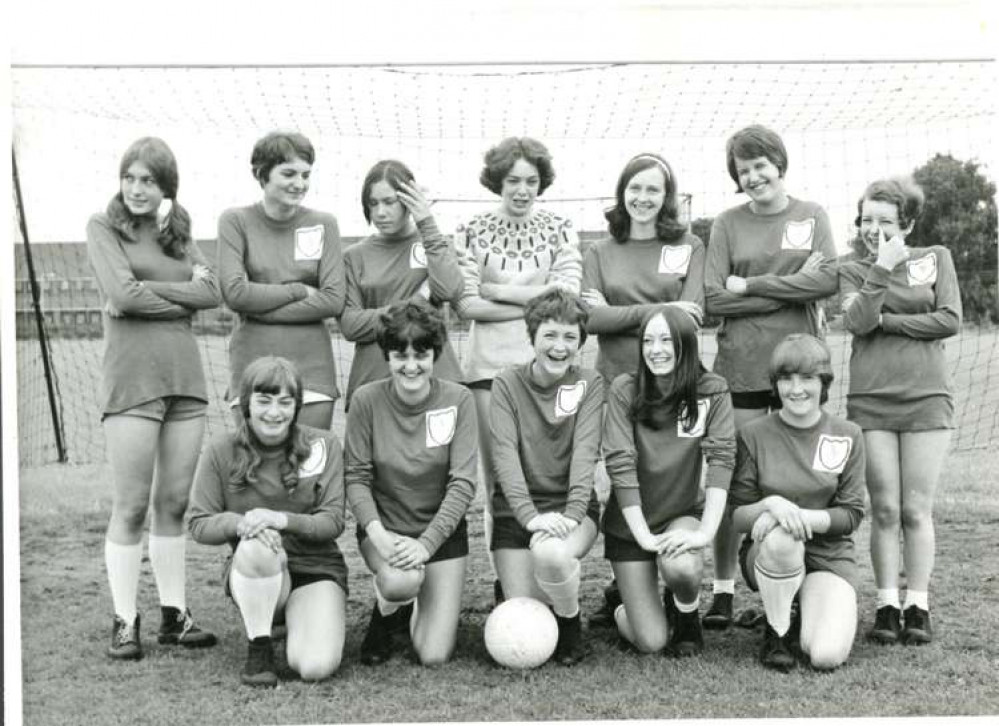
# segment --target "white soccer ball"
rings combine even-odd
[[[553,655],[558,639],[558,626],[554,616],[547,606],[530,597],[515,597],[503,602],[492,611],[485,623],[484,638],[487,651],[497,663],[508,668],[525,670],[540,666]]]

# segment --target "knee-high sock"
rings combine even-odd
[[[142,550],[141,542],[131,545],[121,545],[105,539],[105,560],[109,584],[115,613],[126,623],[133,623],[137,614],[137,592]]]
[[[281,593],[283,573],[265,577],[248,577],[234,570],[230,573],[230,590],[242,616],[249,640],[263,636],[270,636],[273,618]]]
[[[574,559],[572,572],[563,582],[549,582],[542,580],[535,572],[535,578],[540,588],[550,599],[555,613],[559,616],[565,618],[575,617],[579,611],[580,562]]]
[[[183,534],[174,536],[161,536],[150,534],[148,540],[149,557],[160,597],[160,605],[178,608],[182,612],[186,609],[185,586],[185,567],[186,539]]]
[[[783,636],[789,630],[792,605],[794,596],[802,584],[804,577],[804,566],[791,573],[777,573],[771,572],[761,566],[758,560],[755,564],[756,578],[767,619],[771,626],[778,635]]]
[[[636,640],[634,631],[628,619],[624,604],[619,604],[614,612],[614,618],[619,632],[621,636],[634,645],[636,644]]]

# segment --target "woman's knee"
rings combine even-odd
[[[797,540],[790,534],[780,527],[775,527],[764,538],[760,544],[757,559],[760,564],[770,569],[781,571],[791,571],[800,566],[804,558],[804,543]]]
[[[664,623],[663,627],[655,627],[647,623],[643,624],[639,624],[629,621],[632,627],[634,638],[634,646],[640,651],[644,653],[656,653],[662,650],[666,645],[668,641],[668,631]]]
[[[257,539],[248,539],[240,541],[235,551],[233,559],[233,569],[243,575],[249,577],[269,577],[282,573],[284,565],[284,559],[281,553],[275,552],[269,547]]]
[[[375,577],[375,582],[379,593],[387,600],[394,602],[405,602],[417,597],[424,581],[425,571],[415,569],[405,570],[386,565],[379,570]]]
[[[872,502],[872,518],[875,525],[882,529],[898,529],[901,523],[901,510],[897,502]]]
[[[915,530],[924,528],[932,525],[932,509],[926,502],[918,502],[908,503],[908,502],[903,505],[901,512],[901,526],[906,530]]]
[[[129,531],[139,531],[144,527],[149,505],[148,498],[135,497],[124,501],[116,501],[113,506],[112,511],[112,520],[118,523]]]
[[[810,665],[817,670],[832,670],[843,664],[849,655],[852,642],[834,642],[827,638],[818,635],[810,645],[808,654]]]
[[[167,492],[157,492],[152,504],[154,513],[160,515],[164,515],[178,520],[182,520],[187,509],[189,498],[189,489],[185,487],[178,490]]]
[[[546,579],[558,579],[563,580],[571,575],[576,565],[576,561],[564,540],[557,538],[547,538],[532,546],[530,551],[536,572]]]
[[[448,639],[447,642],[441,642],[442,639],[437,639],[433,641],[426,637],[422,642],[414,642],[414,649],[421,665],[428,666],[437,666],[442,665],[449,661],[455,649],[455,643],[453,639]]]
[[[326,652],[307,652],[294,657],[290,652],[288,656],[288,663],[299,675],[303,681],[319,681],[329,677],[339,668],[342,657],[342,651],[336,653],[331,649]]]
[[[663,557],[659,559],[659,567],[667,584],[671,586],[682,584],[690,584],[699,585],[703,569],[703,558],[698,554],[687,553],[674,557],[667,558]]]

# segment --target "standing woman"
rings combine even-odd
[[[625,166],[617,182],[615,205],[606,212],[611,236],[590,247],[583,260],[583,299],[592,306],[587,332],[599,335],[597,369],[606,380],[612,381],[621,373],[633,373],[637,368],[640,347],[636,343],[641,323],[650,310],[662,304],[678,301],[683,309],[700,322],[704,303],[703,281],[705,250],[703,243],[679,221],[676,178],[669,164],[658,155],[645,153],[632,158]]]
[[[149,537],[149,557],[160,596],[162,620],[158,642],[193,647],[212,646],[217,638],[194,625],[185,597],[185,543],[183,519],[201,446],[208,398],[198,349],[190,320],[196,310],[216,307],[220,302],[218,282],[191,236],[191,217],[176,200],[179,180],[176,158],[162,139],[147,137],[134,142],[125,152],[119,168],[119,190],[103,213],[95,214],[87,224],[87,251],[105,304],[102,413],[114,485],[112,511],[105,541],[105,559],[115,614],[109,656],[117,660],[142,658],[137,601],[142,532],[151,501],[152,515]]]
[[[388,366],[376,340],[379,317],[391,303],[419,296],[439,308],[444,302],[456,302],[464,290],[464,280],[453,249],[440,233],[423,192],[416,183],[412,173],[403,163],[392,159],[376,162],[365,178],[361,196],[364,218],[376,227],[377,233],[352,246],[345,252],[346,302],[340,324],[344,337],[356,344],[345,398],[348,407],[353,393],[361,384],[390,376]],[[460,381],[460,367],[450,343],[446,341],[439,360],[435,365],[435,376],[445,380]]]
[[[466,511],[476,489],[476,420],[471,393],[460,384],[438,379],[433,372],[448,337],[440,313],[424,300],[412,299],[392,304],[381,316],[378,341],[389,367],[390,377],[363,385],[355,393],[347,418],[345,451],[347,496],[356,521],[361,554],[373,576],[376,601],[361,649],[362,663],[379,664],[391,657],[395,636],[409,632],[418,660],[427,666],[448,661],[455,647],[468,550]]]
[[[223,300],[240,318],[229,344],[230,374],[229,396],[235,395],[245,367],[258,357],[269,355],[284,356],[296,366],[305,386],[300,422],[321,429],[330,429],[335,399],[339,396],[331,341],[324,320],[342,314],[344,303],[344,271],[337,220],[331,215],[304,207],[302,202],[309,188],[315,153],[311,142],[298,132],[271,132],[256,142],[251,157],[252,174],[263,190],[263,200],[250,206],[226,210],[219,219],[219,263]],[[235,410],[241,403],[233,398],[231,404]]]
[[[909,179],[891,179],[872,182],[858,203],[859,259],[843,264],[840,273],[845,326],[853,335],[846,415],[863,429],[868,453],[867,484],[872,503],[871,552],[877,590],[877,614],[870,636],[881,643],[924,644],[932,639],[927,591],[935,556],[935,535],[932,514],[935,491],[949,446],[954,412],[951,380],[946,362],[943,340],[960,332],[962,309],[956,274],[950,251],[944,247],[911,248],[905,244],[925,204],[922,190]],[[900,604],[898,578],[900,559],[904,564],[907,588],[904,608]],[[905,547],[899,544],[900,529]]]
[[[698,611],[704,547],[710,544],[723,516],[735,455],[734,429],[731,400],[726,380],[705,370],[699,357],[697,327],[691,316],[676,307],[664,305],[646,315],[637,344],[641,356],[635,372],[620,375],[610,387],[603,436],[603,450],[613,492],[604,514],[605,557],[610,560],[623,603],[616,608],[615,617],[620,635],[642,652],[656,652],[668,645],[670,655],[693,656],[704,648]],[[660,574],[668,588],[662,600],[657,587]],[[704,461],[708,464],[703,490],[701,484]]]
[[[722,212],[714,221],[707,253],[705,276],[705,298],[708,314],[723,318],[717,333],[718,353],[712,370],[729,380],[737,428],[781,406],[768,379],[770,357],[778,342],[790,333],[807,333],[822,337],[823,325],[817,301],[835,292],[837,285],[836,254],[828,216],[820,205],[788,196],[784,179],[788,166],[787,151],[778,133],[755,124],[737,132],[726,142],[727,166],[738,192],[745,192],[750,201]],[[727,516],[720,525],[714,546],[715,597],[703,623],[710,628],[727,628],[732,620],[735,570],[740,540]]]
[[[813,668],[830,671],[845,662],[851,650],[857,625],[857,571],[852,534],[864,516],[865,445],[858,426],[822,411],[833,377],[829,349],[821,340],[807,334],[791,334],[773,352],[769,373],[776,394],[784,404],[778,411],[747,423],[739,432],[736,470],[730,492],[735,530],[749,534],[739,551],[742,573],[749,588],[760,591],[767,622],[759,658],[765,667],[786,672],[795,666],[794,640]],[[793,623],[793,601],[799,600],[799,618]]]
[[[555,177],[551,154],[541,142],[529,137],[508,137],[486,152],[479,183],[501,198],[498,208],[477,215],[455,232],[455,247],[463,254],[465,289],[456,307],[461,316],[472,321],[465,364],[465,379],[474,396],[480,435],[479,446],[485,497],[484,521],[487,541],[491,540],[491,518],[489,507],[495,487],[492,462],[489,417],[492,381],[502,369],[531,362],[533,354],[523,317],[523,309],[529,299],[556,286],[578,295],[580,289],[581,265],[578,236],[570,221],[535,206],[535,200],[549,188]]]
[[[586,338],[587,306],[575,295],[556,288],[532,299],[525,308],[526,326],[535,352],[533,362],[502,371],[494,381],[491,422],[497,488],[492,501],[494,524],[490,546],[505,596],[527,596],[552,603],[560,632],[553,658],[562,665],[573,665],[584,657],[579,606],[580,562],[596,540],[600,507],[594,489],[594,470],[599,454],[604,384],[598,373],[580,369],[575,359]]]
[[[345,505],[342,452],[337,439],[329,432],[299,425],[303,389],[299,375],[288,360],[269,356],[257,359],[246,367],[239,387],[240,405],[236,432],[222,432],[211,444],[198,470],[189,524],[193,539],[203,544],[229,544],[233,552],[225,564],[224,589],[238,607],[248,635],[248,655],[241,679],[246,685],[270,687],[278,684],[270,635],[274,616],[282,612],[287,626],[287,664],[305,680],[320,680],[332,674],[340,664],[345,635],[347,567],[335,540],[344,528]]]

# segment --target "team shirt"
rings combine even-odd
[[[432,378],[430,397],[419,405],[410,405],[401,400],[395,391],[392,378],[367,383],[355,391],[347,419],[345,445],[346,471],[346,490],[351,509],[361,530],[377,518],[388,531],[417,539],[432,556],[446,539],[454,533],[464,516],[474,494],[477,481],[477,425],[472,393],[460,384]]]
[[[376,339],[379,323],[379,317],[388,305],[419,295],[426,297],[438,308],[444,303],[458,301],[464,289],[464,279],[454,251],[440,233],[432,217],[418,223],[416,231],[407,236],[395,238],[374,235],[348,248],[344,254],[346,285],[346,304],[339,324],[345,339],[355,342],[354,355],[349,377],[346,398],[348,407],[354,390],[365,383],[387,377],[390,371]],[[448,341],[434,365],[434,376],[448,380],[460,380],[460,367],[451,345]]]
[[[718,375],[705,371],[698,382],[698,418],[691,428],[685,429],[675,406],[670,412],[663,428],[657,430],[631,419],[630,412],[637,388],[634,374],[622,374],[612,383],[607,396],[607,409],[604,423],[603,452],[614,495],[609,499],[603,518],[603,532],[631,541],[635,541],[621,511],[625,507],[639,505],[652,533],[659,534],[675,519],[682,516],[700,516],[705,499],[701,484],[703,466],[707,464],[704,486],[728,490],[735,460],[734,415],[727,383]]]
[[[109,315],[106,310],[103,318],[105,345],[102,367],[101,409],[104,415],[112,415],[165,396],[185,396],[207,402],[207,391],[199,352],[192,329],[191,319],[196,310],[217,307],[221,302],[218,279],[213,272],[193,280],[193,265],[198,264],[208,267],[207,262],[195,243],[189,243],[181,260],[168,256],[157,241],[159,230],[154,221],[143,221],[136,230],[134,242],[122,239],[105,214],[99,213],[90,218],[87,227],[87,252],[96,277],[102,300],[120,314]]]
[[[230,209],[223,213],[218,224],[219,260],[222,295],[227,305],[240,316],[229,343],[230,369],[229,395],[235,395],[243,370],[253,360],[266,355],[282,356],[295,364],[302,378],[305,389],[335,398],[339,396],[335,380],[335,367],[330,337],[323,320],[343,313],[345,291],[343,263],[337,221],[332,215],[300,207],[291,219],[283,221],[273,220],[265,214],[262,202],[247,207]],[[309,296],[307,286],[317,289],[317,294]]]
[[[458,314],[463,314],[470,298],[479,297],[480,285],[486,283],[537,285],[556,283],[575,294],[580,290],[581,264],[578,235],[569,221],[543,209],[535,209],[527,220],[522,222],[508,220],[495,212],[487,212],[476,216],[466,225],[460,225],[455,234],[455,246],[463,258],[464,291],[457,305]],[[467,381],[490,380],[503,368],[530,362],[534,357],[523,319],[498,322],[472,321],[469,334],[465,374]]]
[[[557,511],[579,523],[585,518],[588,507],[595,498],[593,473],[599,454],[604,383],[598,373],[572,366],[561,380],[549,387],[540,386],[531,375],[532,363],[502,371],[494,380],[490,411],[493,469],[500,486],[496,488],[492,502],[492,518],[514,517],[523,528],[539,513]]]
[[[784,422],[777,412],[753,420],[742,427],[737,436],[737,463],[727,501],[731,507],[753,504],[771,495],[779,495],[804,509],[827,511],[831,520],[828,532],[815,534],[805,544],[805,571],[830,571],[856,586],[857,572],[852,534],[863,518],[866,493],[864,440],[859,426],[823,411],[818,423],[806,429],[793,427]]]
[[[688,232],[676,242],[666,243],[659,240],[629,240],[622,245],[613,238],[604,239],[589,248],[583,260],[583,290],[596,289],[602,293],[608,305],[591,308],[587,331],[598,336],[599,349],[596,368],[606,380],[613,381],[619,374],[637,371],[640,356],[639,334],[642,320],[657,304],[676,301],[689,301],[704,307],[704,279],[705,247],[698,237]]]
[[[844,313],[844,326],[853,333],[847,411],[848,418],[866,429],[912,431],[952,428],[954,409],[951,378],[947,367],[943,340],[956,334],[960,328],[962,309],[956,274],[950,252],[944,246],[913,249],[910,259],[889,271],[874,263],[874,257],[842,263],[840,270],[841,289],[844,295],[860,293]]]
[[[837,284],[836,253],[827,214],[818,204],[789,197],[788,206],[779,213],[768,215],[753,214],[748,203],[724,211],[714,221],[707,253],[704,286],[708,314],[723,317],[723,322],[716,335],[718,351],[713,370],[727,379],[733,392],[763,391],[771,388],[768,373],[769,360],[776,345],[790,333],[808,333],[822,338],[823,332],[817,300],[835,293]],[[747,280],[747,294],[739,295],[726,291],[725,282],[731,274]],[[813,251],[821,252],[825,259],[819,269],[812,271],[800,270]]]
[[[200,462],[192,492],[189,514],[189,527],[193,540],[203,544],[229,544],[234,551],[239,542],[236,528],[245,513],[258,507],[287,513],[287,527],[280,532],[290,573],[339,575],[345,571],[344,559],[335,541],[345,526],[345,498],[343,480],[343,458],[340,445],[335,437],[326,431],[300,426],[308,437],[310,452],[304,461],[299,462],[297,486],[289,490],[282,480],[282,467],[285,463],[285,447],[255,448],[261,459],[254,482],[235,483],[230,478],[237,446],[237,433],[224,432],[213,438]]]

